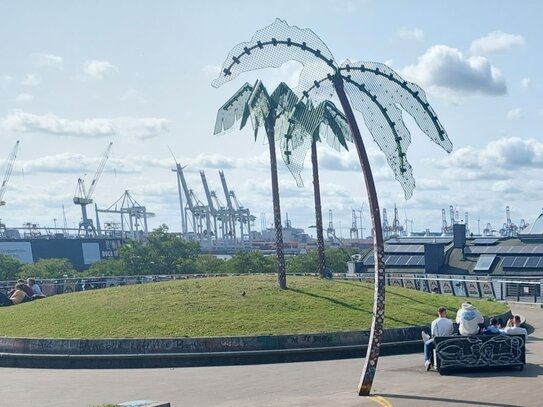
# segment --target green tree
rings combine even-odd
[[[75,277],[79,274],[73,267],[70,261],[65,259],[50,258],[52,259],[41,259],[34,263],[28,263],[21,266],[17,275],[18,278],[26,278],[30,277],[43,279],[69,277]]]
[[[350,259],[352,254],[354,254],[354,249],[352,253],[345,247],[330,247],[326,249],[327,266],[335,273],[347,273],[347,263]]]
[[[311,250],[306,253],[299,254],[295,256],[291,256],[287,257],[287,262],[288,268],[290,273],[294,274],[313,273],[319,273],[318,250]]]
[[[119,249],[119,255],[121,259],[126,267],[127,274],[131,275],[152,274],[173,274],[177,272],[179,259],[190,259],[195,260],[200,252],[200,247],[198,242],[190,242],[182,240],[177,236],[168,232],[168,227],[163,225],[152,231],[145,240],[139,241],[132,241],[125,244]]]
[[[225,272],[225,267],[226,261],[210,255],[201,255],[196,258],[195,262],[196,268],[198,273],[207,274],[219,274]]]
[[[265,256],[259,252],[238,252],[229,259],[224,266],[225,272],[232,273],[274,273],[276,270],[276,260],[274,256]]]
[[[22,264],[19,260],[16,259],[11,256],[0,254],[0,281],[14,280]]]

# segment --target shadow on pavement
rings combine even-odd
[[[476,373],[469,369],[465,370],[458,369],[453,372],[448,373],[448,375],[453,376],[471,378],[494,377],[538,377],[543,375],[543,366],[538,364],[526,363],[522,371],[516,367],[512,367],[507,369],[496,371],[488,370],[491,368],[486,368],[479,370]]]
[[[431,402],[438,402],[445,403],[448,405],[462,405],[462,404],[478,406],[505,407],[524,407],[523,405],[517,404],[508,404],[500,403],[486,402],[470,400],[462,400],[455,398],[455,399],[424,396],[407,395],[395,394],[380,394],[378,395],[387,399],[410,400],[415,400]]]

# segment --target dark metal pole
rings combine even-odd
[[[343,83],[340,77],[336,76],[334,85],[351,130],[364,176],[369,202],[373,233],[375,269],[375,281],[373,315],[369,341],[363,370],[358,388],[360,396],[366,396],[370,393],[376,370],[383,334],[385,303],[385,278],[384,255],[384,244],[380,217],[380,213],[375,185],[364,144],[353,112],[344,90]]]
[[[265,128],[268,140],[270,157],[270,164],[272,187],[272,194],[274,218],[274,222],[276,243],[276,251],[278,270],[278,284],[281,289],[287,289],[286,278],[286,272],[283,248],[282,223],[281,218],[280,203],[278,182],[276,154],[275,147],[275,133],[273,123],[266,119],[266,128]]]
[[[316,225],[317,243],[318,265],[318,272],[321,278],[325,278],[325,266],[326,262],[325,255],[325,248],[323,234],[322,211],[321,206],[320,185],[319,181],[318,160],[316,142],[314,139],[311,145],[311,155],[313,174],[313,181],[314,195],[315,209]]]

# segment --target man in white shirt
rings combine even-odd
[[[454,330],[453,322],[447,318],[446,313],[447,311],[445,307],[439,307],[438,310],[438,318],[432,321],[431,328],[431,333],[432,337],[429,337],[423,330],[423,338],[425,339],[424,346],[424,350],[425,366],[426,370],[430,370],[432,363],[432,355],[434,347],[433,337],[442,336],[449,336],[453,334]]]
[[[515,315],[508,323],[506,327],[504,328],[502,332],[509,335],[524,335],[525,341],[526,339],[528,334],[526,329],[520,326],[521,322],[521,319],[519,315]]]

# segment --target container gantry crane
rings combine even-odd
[[[96,235],[96,230],[91,219],[88,218],[87,213],[86,206],[93,203],[92,197],[96,186],[107,161],[113,143],[110,142],[104,153],[101,161],[93,179],[90,187],[87,192],[83,178],[78,178],[78,182],[75,195],[73,199],[74,204],[81,206],[82,215],[82,219],[79,225],[78,235],[81,235],[83,230],[86,236]]]
[[[13,149],[8,158],[4,178],[1,185],[0,190],[0,206],[4,206],[5,202],[3,199],[7,186],[9,180],[12,172],[14,163],[16,158],[19,146],[19,140],[17,140]]]

